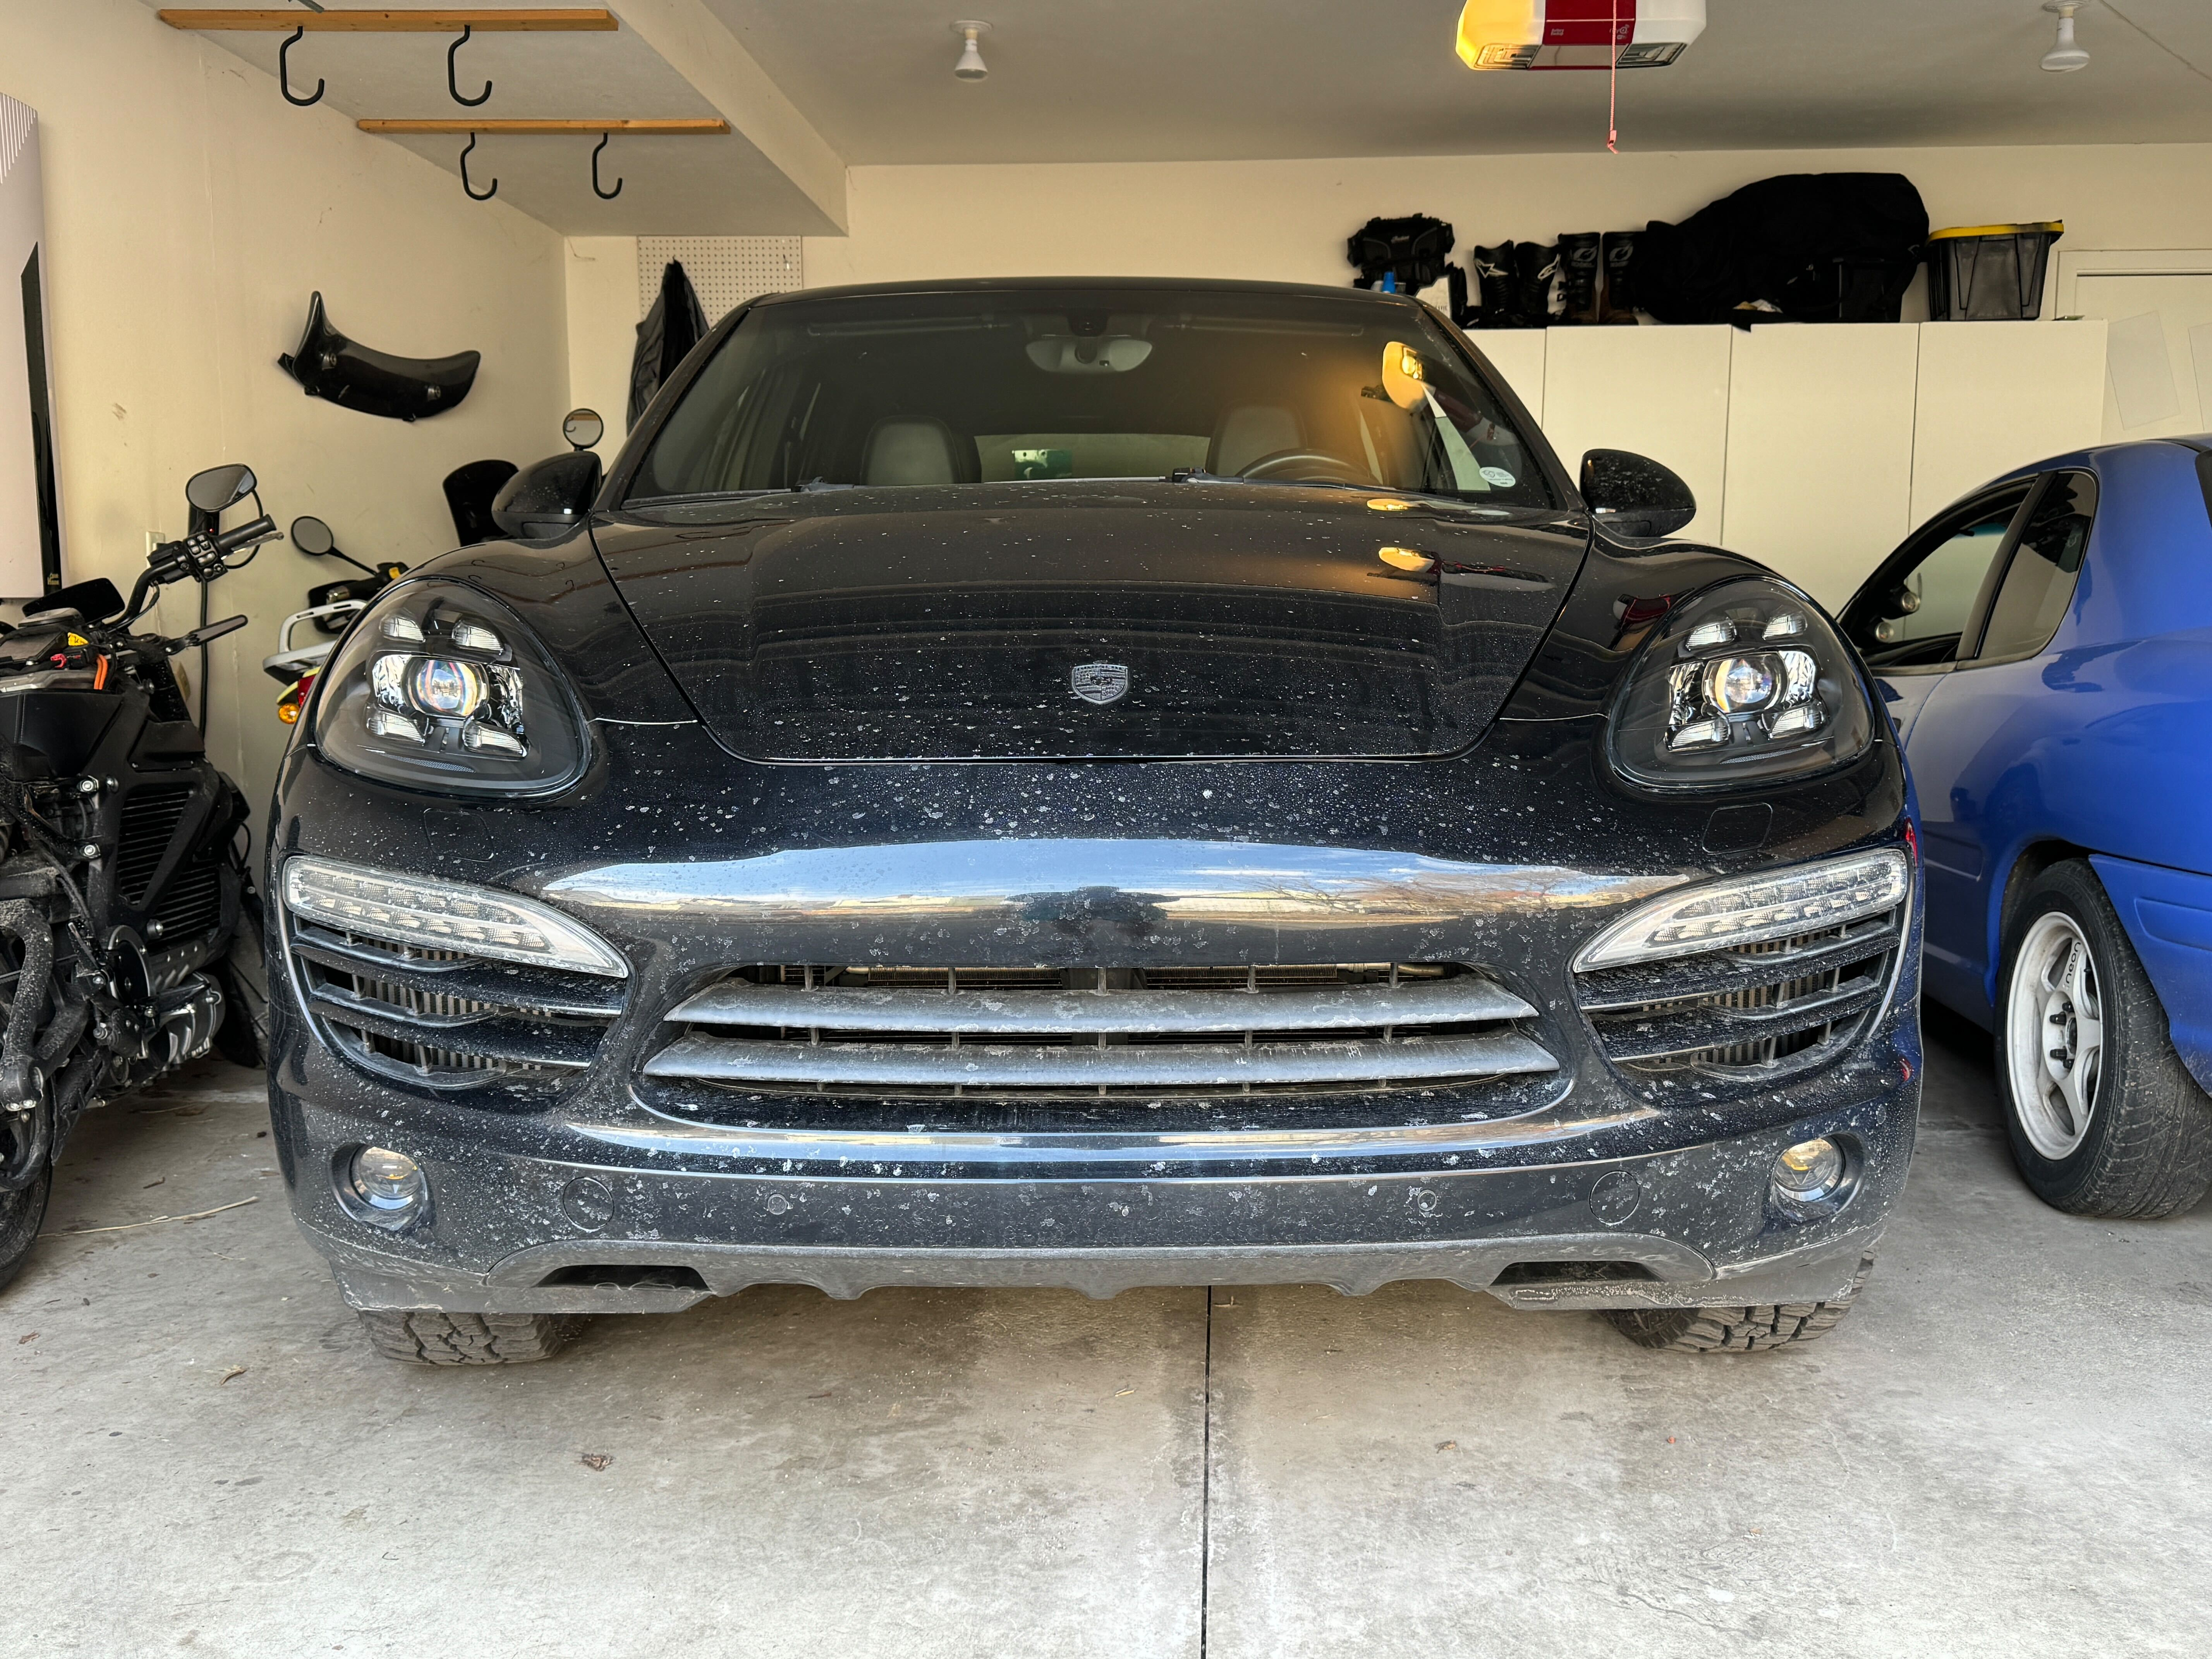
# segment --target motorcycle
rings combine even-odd
[[[55,1156],[88,1107],[150,1082],[220,1043],[228,1058],[258,1065],[266,1027],[265,984],[252,970],[260,934],[259,906],[240,842],[250,810],[236,786],[210,763],[171,660],[246,625],[243,615],[207,622],[175,638],[132,631],[163,586],[187,580],[207,586],[281,534],[260,505],[252,471],[236,464],[198,473],[185,487],[193,517],[188,535],[155,548],[127,603],[106,578],[75,584],[29,605],[20,625],[0,624],[0,992],[6,1007],[0,1042],[0,1287],[21,1267],[46,1211]],[[227,532],[219,528],[223,512],[252,495],[257,517]]]

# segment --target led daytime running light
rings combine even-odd
[[[432,950],[457,950],[501,960],[626,979],[629,966],[614,948],[580,925],[549,906],[500,890],[363,868],[311,856],[295,856],[283,866],[285,905],[294,915],[339,930]]]
[[[1893,910],[1903,903],[1909,891],[1909,864],[1904,850],[1888,847],[1879,851],[1699,886],[1647,903],[1613,923],[1576,957],[1577,971],[1697,954],[1716,948],[1762,943],[1842,926]]]

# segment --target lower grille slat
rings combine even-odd
[[[1276,1043],[1089,1047],[966,1043],[956,1048],[902,1043],[814,1045],[686,1036],[653,1059],[647,1075],[753,1085],[823,1084],[981,1090],[1111,1087],[1176,1090],[1307,1085],[1337,1081],[1403,1082],[1437,1079],[1524,1075],[1557,1071],[1556,1059],[1529,1038],[1508,1033],[1469,1037]]]
[[[1537,1010],[1488,976],[1453,963],[1388,963],[1067,968],[770,966],[741,970],[683,1000],[667,1017],[685,1029],[645,1066],[649,1079],[767,1091],[955,1096],[963,1100],[1145,1094],[1198,1095],[1381,1091],[1525,1078],[1558,1072],[1558,1060],[1522,1028]]]

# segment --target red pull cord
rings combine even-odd
[[[1607,147],[1610,153],[1618,154],[1617,102],[1618,71],[1620,54],[1618,0],[1612,0],[1611,30],[1611,50],[1609,74],[1608,133]]]

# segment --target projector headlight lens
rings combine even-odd
[[[1771,581],[1734,581],[1679,606],[1639,653],[1614,709],[1609,740],[1614,768],[1632,781],[1656,787],[1713,787],[1775,781],[1841,764],[1863,754],[1873,738],[1871,706],[1848,653],[1833,629],[1806,599]]]
[[[503,890],[360,867],[303,854],[287,860],[283,871],[284,903],[295,916],[337,930],[434,950],[459,951],[497,959],[617,978],[628,977],[628,964],[610,944],[554,908]]]
[[[479,794],[534,794],[565,789],[582,775],[587,757],[584,722],[568,682],[525,629],[488,597],[455,584],[424,580],[394,588],[349,636],[325,679],[312,727],[316,745],[331,761],[376,781],[446,793]]]
[[[1692,887],[1639,906],[1607,927],[1577,955],[1576,971],[1690,955],[1727,946],[1752,945],[1827,929],[1883,914],[1903,904],[1909,892],[1909,862],[1902,848],[1885,847],[1875,851]]]

